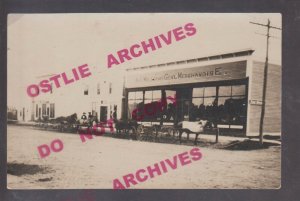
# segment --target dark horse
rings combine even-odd
[[[49,122],[55,124],[59,124],[58,129],[62,132],[66,131],[70,132],[74,132],[78,129],[76,129],[77,125],[77,114],[75,113],[66,117],[61,116],[54,119],[49,120]]]
[[[127,134],[128,133],[131,131],[132,131],[133,135],[134,133],[135,135],[136,131],[138,125],[136,121],[132,120],[123,120],[119,119],[121,120],[115,120],[115,125],[117,133],[121,133],[122,132]]]

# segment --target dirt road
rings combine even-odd
[[[75,189],[79,188],[102,189],[112,189],[112,183],[113,179],[120,178],[124,175],[136,172],[138,169],[147,167],[164,159],[169,158],[191,149],[191,146],[171,144],[145,142],[107,137],[97,137],[82,144],[78,134],[70,134],[36,130],[28,127],[12,126],[8,126],[8,163],[10,164],[8,178],[8,187],[15,189]],[[199,146],[203,155],[202,159],[189,165],[184,166],[136,185],[131,188],[147,189],[151,188],[158,189],[205,189],[216,188],[220,189],[227,188],[241,189],[250,188],[279,188],[281,175],[280,168],[280,146],[276,146],[266,149],[247,151],[235,151],[216,149]],[[64,147],[62,151],[57,153],[53,153],[48,157],[41,159],[38,153],[37,147],[42,144],[48,144],[55,139],[60,139],[64,142]],[[29,169],[37,172],[26,174],[22,173]]]

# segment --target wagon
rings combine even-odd
[[[113,121],[115,122],[116,133],[119,134],[121,134],[122,131],[123,133],[132,135],[136,136],[137,130],[138,125],[136,121],[132,120],[117,120]]]
[[[170,138],[175,140],[178,135],[178,133],[174,125],[162,125],[156,124],[150,125],[144,124],[140,124],[137,128],[136,137],[137,135],[137,140],[144,141],[160,141],[162,137],[163,138]]]
[[[163,138],[168,138],[172,140],[173,140],[173,142],[179,141],[180,145],[182,142],[182,137],[183,133],[187,133],[187,140],[189,140],[189,136],[193,134],[195,135],[194,145],[195,144],[196,146],[198,139],[199,135],[204,133],[209,130],[213,129],[214,126],[209,121],[205,120],[201,120],[199,121],[192,122],[188,121],[184,121],[180,122],[176,125],[177,124],[170,124],[172,123],[160,125],[161,124],[152,124],[152,126],[149,122],[148,124],[143,123],[138,126],[136,132],[137,140],[144,141],[159,141]]]

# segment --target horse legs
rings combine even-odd
[[[179,130],[179,141],[181,145],[181,140],[183,132],[182,130]]]
[[[194,145],[197,145],[197,141],[198,137],[199,134],[196,134],[195,141],[194,140]]]

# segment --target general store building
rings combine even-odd
[[[231,130],[238,130],[241,136],[253,136],[258,135],[262,104],[262,98],[264,61],[257,61],[253,56],[254,49],[247,49],[247,50],[193,59],[127,69],[125,85],[125,106],[123,115],[130,119],[134,109],[142,105],[157,101],[169,96],[177,96],[177,104],[176,108],[171,108],[171,102],[168,102],[168,109],[170,111],[163,115],[155,115],[151,118],[144,119],[144,123],[150,124],[176,124],[181,121],[191,121],[208,120],[212,122],[216,125],[220,125]],[[263,127],[264,133],[275,134],[281,133],[281,65],[269,63],[266,99],[265,119]]]

